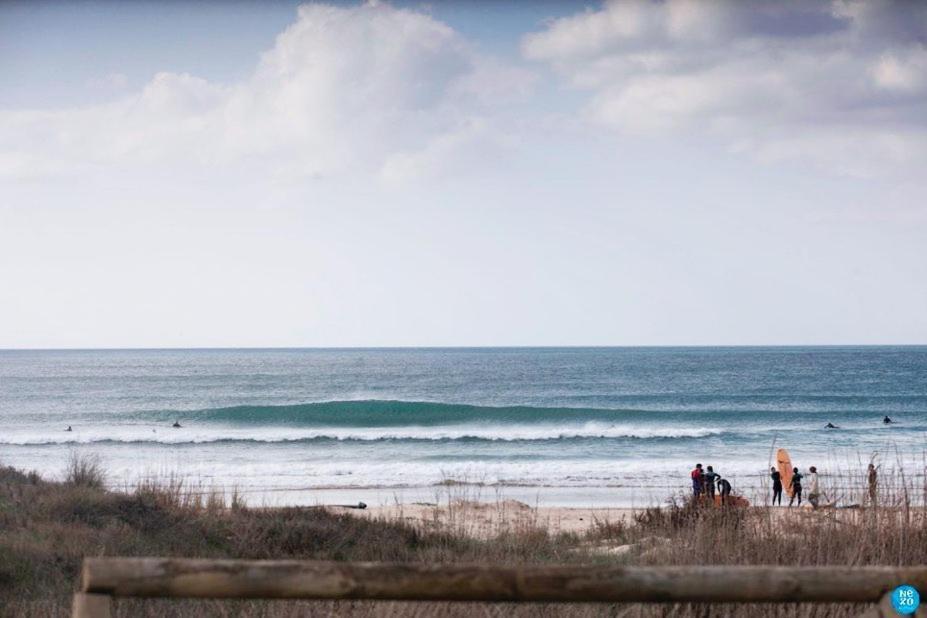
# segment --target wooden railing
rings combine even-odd
[[[805,567],[731,566],[625,567],[603,566],[523,566],[511,567],[296,561],[261,561],[143,558],[89,558],[84,560],[79,591],[74,597],[73,618],[109,618],[114,597],[275,599],[354,599],[420,601],[663,603],[695,602],[700,603],[881,603],[866,614],[872,616],[893,616],[886,595],[903,583],[927,591],[927,567]]]

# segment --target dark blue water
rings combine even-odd
[[[619,348],[328,350],[17,351],[0,351],[0,461],[52,473],[59,472],[71,450],[91,451],[101,456],[116,478],[128,483],[148,474],[194,476],[206,483],[259,490],[306,490],[321,487],[429,487],[447,478],[500,486],[536,487],[553,496],[568,490],[576,501],[583,491],[610,486],[642,496],[676,488],[695,459],[714,463],[742,485],[753,484],[765,468],[773,445],[787,447],[796,461],[847,469],[876,456],[918,467],[927,433],[927,347],[801,347],[793,348]],[[841,427],[837,430],[823,429],[828,421]],[[885,414],[898,423],[883,425]]]

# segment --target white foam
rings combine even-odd
[[[625,424],[620,425],[596,422],[581,424],[503,424],[485,425],[481,424],[426,426],[378,427],[251,427],[187,424],[178,429],[164,426],[136,425],[95,425],[80,427],[71,432],[34,428],[11,429],[0,438],[0,444],[21,445],[62,444],[84,444],[107,441],[120,442],[144,442],[169,444],[204,443],[234,440],[264,442],[282,442],[325,438],[339,440],[373,441],[378,440],[456,440],[468,438],[497,441],[548,440],[576,438],[619,438],[642,439],[665,438],[696,438],[722,434],[721,430],[706,427],[684,428],[654,425],[644,427]]]

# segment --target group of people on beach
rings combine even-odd
[[[792,476],[789,482],[790,498],[788,507],[792,507],[797,499],[797,506],[801,506],[802,500],[803,488],[802,481],[805,477],[796,466],[792,471]],[[808,474],[810,485],[810,489],[808,495],[808,501],[813,507],[817,508],[822,494],[820,488],[817,470],[815,466],[810,466]],[[770,474],[772,481],[772,505],[777,505],[781,506],[783,486],[780,472],[774,466],[770,470]]]
[[[826,497],[821,488],[817,468],[810,465],[807,474],[802,474],[797,466],[792,468],[789,476],[787,466],[784,473],[788,476],[789,507],[802,505],[804,489],[803,482],[807,480],[809,487],[806,499],[814,509],[818,508]],[[707,497],[713,501],[717,491],[720,495],[721,503],[725,504],[731,492],[731,484],[714,471],[712,465],[704,469],[700,462],[690,473],[693,495],[697,499],[701,497]],[[775,467],[770,467],[770,476],[772,483],[772,505],[782,506],[783,474]],[[868,495],[869,503],[874,507],[877,503],[877,470],[875,464],[870,463],[867,471]],[[881,422],[886,425],[895,424],[895,420],[886,415]],[[841,428],[831,423],[827,423],[824,428],[833,429]],[[834,503],[824,506],[834,506]]]
[[[704,496],[714,501],[716,493],[719,495],[721,504],[725,504],[731,493],[732,487],[729,481],[714,471],[711,465],[704,469],[701,463],[697,463],[695,467],[690,474],[692,482],[693,494],[696,499]]]
[[[807,475],[809,483],[808,501],[815,509],[821,506],[821,500],[826,497],[820,486],[818,472],[816,466],[810,466]],[[792,476],[789,483],[790,487],[790,498],[788,506],[790,508],[797,500],[797,506],[801,507],[803,490],[802,482],[806,475],[801,474],[796,466],[792,471]],[[772,480],[772,504],[781,506],[783,486],[780,472],[773,466],[770,470],[770,476]],[[868,494],[870,505],[875,506],[877,502],[877,470],[874,463],[869,463],[867,474]]]
[[[714,471],[712,466],[703,467],[701,463],[697,463],[690,474],[694,499],[706,497],[714,502],[716,491],[719,496],[721,504],[726,504],[732,489],[730,482]],[[803,482],[806,478],[809,485],[807,500],[815,509],[819,507],[825,495],[820,485],[818,472],[816,466],[809,466],[807,474],[802,474],[797,466],[793,468],[789,486],[790,499],[787,507],[792,507],[797,501],[797,506],[801,507],[804,490]],[[772,505],[782,505],[783,482],[781,474],[777,468],[770,467],[770,476],[772,483]],[[870,462],[867,473],[868,495],[871,505],[875,506],[877,501],[877,470],[874,464]]]

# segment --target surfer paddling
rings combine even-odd
[[[839,429],[839,427],[830,422],[828,422],[825,426],[825,428],[830,429]]]
[[[884,416],[883,421],[884,424],[891,424],[895,422],[889,417],[888,415]]]
[[[172,426],[174,428],[180,428],[182,427],[179,421],[175,421]]]

